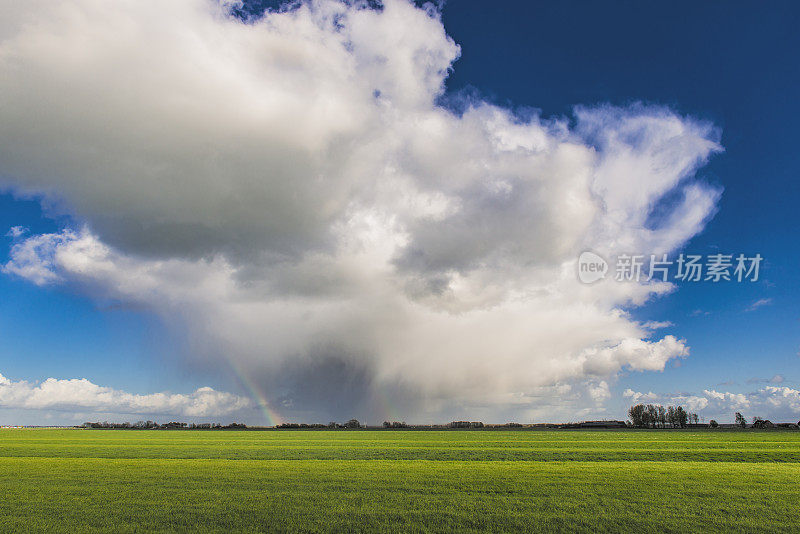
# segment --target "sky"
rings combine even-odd
[[[800,325],[797,232],[800,227],[797,140],[800,8],[788,1],[760,11],[743,2],[610,3],[453,1],[439,6],[394,0],[368,5],[319,0],[281,8],[279,2],[219,3],[209,0],[76,2],[0,2],[0,292],[0,424],[66,424],[147,419],[249,423],[406,420],[412,424],[464,420],[535,422],[625,418],[628,406],[640,402],[683,405],[706,420],[732,421],[734,412],[792,422],[800,420]],[[762,258],[757,280],[680,280],[673,262],[666,280],[648,280],[650,254],[661,257],[725,255]],[[588,284],[579,280],[580,256],[588,251],[607,262],[606,277]],[[618,282],[616,270],[624,256],[642,256],[644,277]]]

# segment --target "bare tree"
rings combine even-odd
[[[746,428],[747,423],[745,418],[740,412],[736,412],[735,415],[735,423],[736,425],[741,427],[742,428]]]

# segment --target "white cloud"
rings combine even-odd
[[[758,395],[767,409],[774,410],[790,410],[796,419],[800,414],[800,391],[787,387],[767,386],[759,391]]]
[[[629,399],[632,404],[647,403],[651,403],[659,400],[659,396],[652,392],[643,393],[641,392],[637,392],[627,387],[623,393],[623,397]]]
[[[771,298],[762,298],[755,301],[749,306],[746,309],[746,311],[753,311],[764,306],[771,304],[773,299]]]
[[[85,411],[118,414],[167,415],[176,415],[192,417],[223,416],[252,406],[250,399],[205,387],[199,388],[190,394],[179,394],[159,393],[139,395],[97,385],[86,379],[61,379],[49,378],[40,383],[35,384],[25,381],[13,381],[0,374],[0,407],[13,409]]]
[[[746,381],[748,384],[759,383],[768,383],[779,384],[784,382],[785,378],[781,374],[777,374],[770,378],[751,378]]]
[[[12,239],[16,239],[28,232],[28,229],[22,226],[15,226],[10,228],[6,235],[7,237],[11,237]]]
[[[715,402],[716,405],[738,410],[739,409],[745,409],[750,407],[750,400],[746,394],[725,392],[719,392],[715,390],[704,390],[705,396],[711,401]]]
[[[602,404],[611,397],[610,389],[606,381],[601,381],[595,384],[591,384],[588,389],[590,397],[593,399],[596,404]]]
[[[691,412],[698,412],[703,410],[707,407],[709,403],[708,399],[702,396],[690,395],[679,395],[672,398],[673,403],[685,406]]]
[[[648,321],[644,323],[643,322],[642,327],[646,329],[653,330],[667,328],[675,325],[673,322],[667,321]]]
[[[591,249],[608,258],[620,252],[660,253],[675,250],[700,231],[715,209],[721,192],[694,179],[694,173],[719,147],[715,128],[656,106],[576,108],[572,130],[569,119],[519,118],[506,109],[475,100],[459,115],[435,105],[448,71],[460,52],[435,15],[398,0],[388,0],[381,11],[321,0],[244,25],[207,1],[97,3],[88,0],[56,4],[32,1],[2,12],[0,27],[0,173],[14,192],[38,196],[51,211],[65,211],[84,226],[17,241],[3,270],[41,285],[69,284],[91,296],[145,305],[192,339],[195,355],[206,364],[224,354],[238,363],[272,399],[300,410],[370,410],[384,397],[411,411],[441,402],[499,405],[542,387],[571,383],[595,398],[605,398],[600,387],[622,370],[661,371],[668,361],[688,355],[687,343],[672,336],[650,339],[650,327],[633,321],[622,309],[675,289],[670,283],[579,285],[574,266],[579,252]],[[666,215],[652,222],[652,210],[667,195],[678,199]]]
[[[59,234],[46,234],[33,236],[13,245],[9,255],[11,260],[2,267],[3,273],[16,275],[32,282],[37,285],[44,285],[62,280],[54,263],[53,254],[58,250],[58,246],[77,237],[73,232],[66,231]]]

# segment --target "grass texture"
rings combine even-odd
[[[653,431],[221,431],[28,430],[0,430],[0,532],[36,531],[59,532],[497,532],[800,532],[800,432]]]

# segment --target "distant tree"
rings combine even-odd
[[[356,428],[361,428],[361,425],[359,421],[355,419],[351,419],[344,424],[345,428],[351,428],[349,429]]]
[[[328,423],[327,427],[330,428],[334,429],[338,426],[336,422],[332,421]]]
[[[677,426],[681,428],[686,427],[688,420],[688,413],[684,410],[682,406],[677,406],[675,414],[676,418]]]
[[[658,405],[657,408],[657,416],[658,424],[660,428],[666,428],[666,424],[667,420],[666,415],[666,410],[664,406]]]
[[[646,407],[642,404],[637,404],[629,409],[628,415],[629,415],[631,422],[634,427],[641,428],[645,426],[645,419]]]
[[[691,421],[695,424],[697,424],[699,420],[699,417],[697,413],[691,413]]]
[[[760,417],[753,417],[753,428],[760,429],[769,429],[774,428],[774,424],[770,421],[764,419]]]
[[[391,428],[393,424],[388,421],[384,421],[383,423],[383,427],[386,428]]]
[[[657,407],[649,403],[646,408],[646,422],[647,426],[651,428],[655,428],[658,418],[658,412]]]
[[[710,427],[712,428],[716,428],[719,426],[717,421],[713,419],[711,419],[709,423]]]
[[[742,428],[746,428],[747,424],[746,420],[743,415],[739,412],[735,412],[735,424],[740,427]]]
[[[667,413],[666,417],[669,425],[674,428],[678,426],[678,420],[676,408],[673,406],[669,406],[667,409]]]
[[[276,425],[276,428],[283,429],[297,429],[301,428],[301,424],[297,423],[293,423],[287,422],[286,423],[282,423],[278,425]]]

